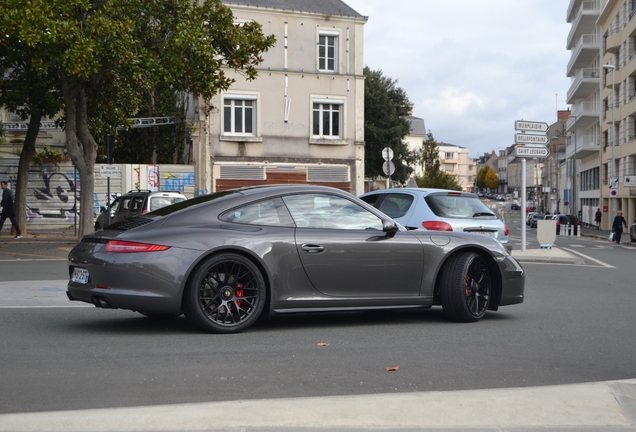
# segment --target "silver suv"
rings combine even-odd
[[[126,218],[153,211],[172,204],[187,200],[187,197],[180,192],[176,191],[156,191],[143,190],[139,191],[131,191],[115,199],[111,206],[110,225]],[[100,215],[96,218],[95,227],[96,230],[103,229],[109,225],[107,208],[102,206]]]

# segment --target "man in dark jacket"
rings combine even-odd
[[[0,206],[2,207],[2,212],[0,218],[0,233],[6,219],[9,218],[16,231],[16,235],[15,238],[18,239],[22,238],[21,232],[18,224],[15,218],[14,208],[13,195],[12,191],[6,186],[8,186],[6,181],[1,181],[0,186],[2,189],[2,198],[0,202]]]

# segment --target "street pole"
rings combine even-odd
[[[612,158],[610,170],[610,177],[615,177],[615,155],[614,151],[615,143],[615,72],[616,66],[609,64],[603,66],[604,69],[610,69],[612,72],[612,115],[611,138],[611,154]],[[615,196],[610,194],[611,205],[612,211],[610,220],[610,224],[613,223],[613,220],[616,214],[616,203]]]

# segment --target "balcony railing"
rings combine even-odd
[[[581,36],[572,50],[571,58],[568,64],[568,70],[570,70],[580,55],[582,50],[585,48],[590,49],[600,49],[600,44],[601,40],[599,36],[594,34],[585,34]]]

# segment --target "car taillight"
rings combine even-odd
[[[451,225],[445,222],[437,221],[425,221],[421,223],[423,227],[429,230],[442,231],[453,231]]]
[[[170,248],[169,246],[150,244],[141,243],[125,241],[112,240],[108,242],[106,249],[107,252],[116,253],[132,253],[151,252],[164,251]]]
[[[145,208],[142,212],[142,214],[144,214],[148,212],[147,208],[146,210]]]
[[[504,226],[504,235],[507,236],[509,235],[509,229],[507,225],[505,223]]]

